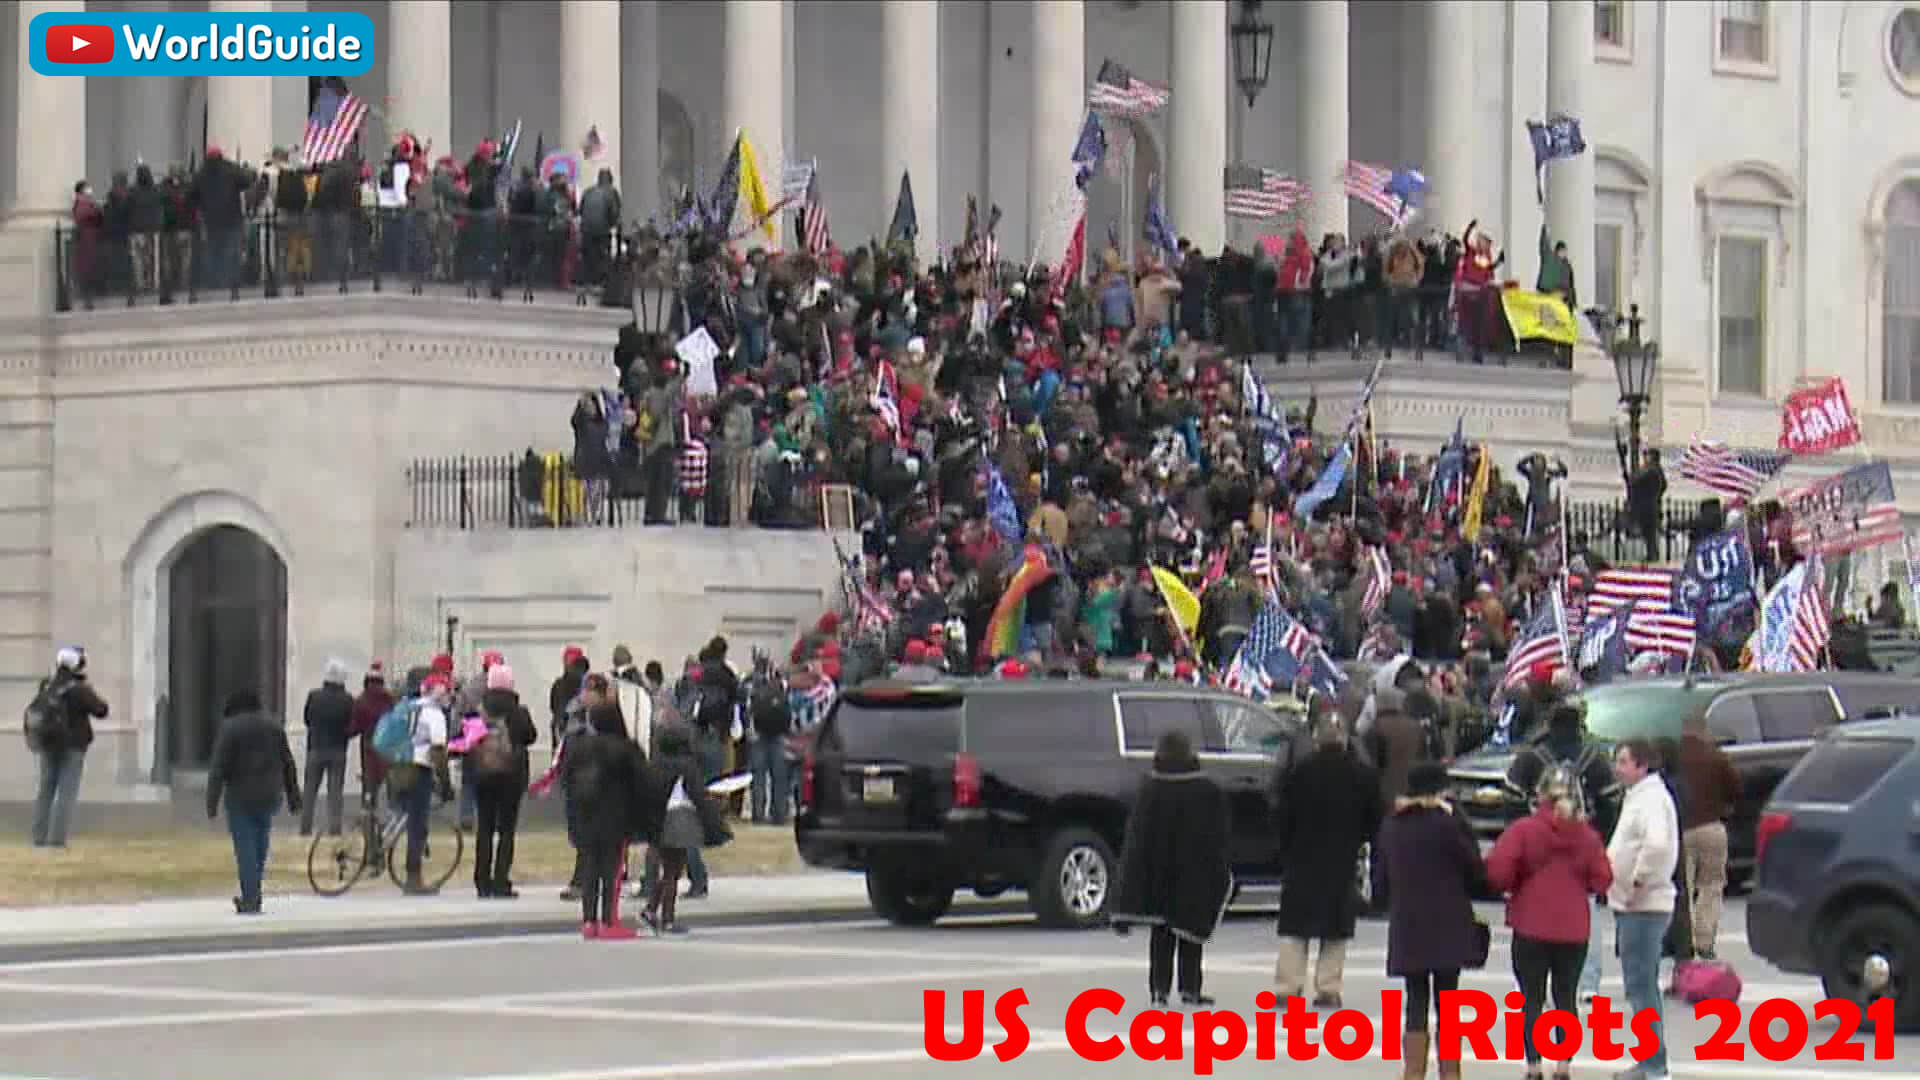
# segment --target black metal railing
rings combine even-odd
[[[649,513],[648,471],[636,464],[599,481],[586,481],[576,472],[571,459],[558,453],[417,459],[405,472],[411,503],[407,527],[474,530],[641,526],[645,524],[726,524],[731,512],[725,475],[715,469],[705,492],[697,498],[682,497],[677,463],[656,478],[663,486]],[[749,500],[753,524],[763,527],[809,529],[822,527],[820,485],[811,473],[780,466],[771,477],[763,473],[756,478],[755,499]]]
[[[1624,499],[1568,503],[1566,508],[1571,540],[1578,542],[1584,535],[1588,548],[1612,564],[1660,564],[1676,562],[1685,557],[1701,511],[1700,503],[1694,501],[1670,498],[1663,501],[1654,529],[1654,547],[1651,558],[1645,538],[1638,523],[1630,519]]]
[[[350,211],[263,215],[222,227],[203,224],[129,232],[95,226],[62,224],[55,229],[56,309],[63,312],[109,302],[170,304],[304,295],[310,290],[423,292],[428,285],[464,287],[468,298],[535,300],[537,294],[571,297],[576,306],[630,307],[633,245],[620,231],[584,235],[577,221],[504,214],[361,208]]]

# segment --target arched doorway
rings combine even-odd
[[[235,525],[215,525],[196,534],[177,550],[165,573],[166,637],[165,700],[158,718],[156,780],[165,782],[175,770],[198,771],[207,768],[221,710],[231,693],[253,690],[271,710],[286,701],[287,629],[287,574],[285,564],[270,544],[252,531]]]
[[[1088,247],[1090,252],[1102,252],[1108,248],[1110,235],[1117,240],[1120,254],[1130,264],[1143,246],[1141,239],[1149,191],[1156,180],[1163,181],[1158,140],[1152,128],[1141,120],[1109,116],[1102,119],[1108,142],[1108,157],[1100,173],[1090,183],[1088,191]]]
[[[682,193],[695,183],[697,158],[693,124],[688,110],[679,97],[663,89],[658,94],[658,155],[661,206],[675,210],[679,207]]]

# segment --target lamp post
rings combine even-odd
[[[677,300],[677,280],[669,265],[670,256],[666,252],[656,250],[653,258],[642,265],[637,273],[633,293],[634,324],[643,333],[651,337],[664,336],[671,324],[673,308]]]
[[[1261,16],[1262,0],[1241,0],[1241,10],[1230,31],[1236,85],[1246,97],[1249,110],[1269,81],[1274,31],[1273,25]]]
[[[1606,344],[1615,369],[1619,392],[1619,403],[1627,412],[1628,430],[1622,469],[1629,481],[1633,470],[1639,467],[1642,450],[1642,425],[1644,412],[1649,402],[1659,355],[1659,344],[1642,338],[1643,321],[1637,304],[1632,304],[1625,319],[1613,313],[1592,309],[1588,313]]]

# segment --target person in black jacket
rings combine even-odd
[[[662,867],[641,917],[657,934],[685,934],[685,927],[677,921],[676,906],[679,879],[688,862],[688,852],[724,843],[730,835],[715,799],[707,793],[704,772],[683,732],[677,728],[668,728],[659,733],[660,757],[651,772],[652,780],[646,784],[646,819],[660,823],[653,845]]]
[[[217,817],[223,793],[241,893],[232,900],[238,915],[258,915],[262,909],[262,886],[269,850],[272,821],[283,793],[290,808],[298,812],[302,805],[294,759],[282,724],[265,712],[258,696],[248,690],[234,694],[227,703],[210,762],[206,805],[209,819]]]
[[[57,654],[55,672],[40,686],[39,697],[47,703],[51,725],[30,744],[40,761],[32,825],[32,841],[35,847],[66,848],[68,828],[81,781],[86,753],[94,738],[93,720],[107,717],[109,709],[87,680],[85,651],[76,647],[64,647]]]
[[[634,835],[635,801],[645,780],[646,758],[643,750],[615,726],[618,707],[601,703],[588,710],[593,730],[569,738],[563,755],[561,780],[572,820],[583,917],[582,933],[587,939],[626,940],[636,937],[634,930],[618,921],[617,904],[627,845]]]
[[[513,670],[504,663],[495,663],[487,672],[487,687],[480,700],[481,711],[490,729],[499,726],[513,749],[505,771],[489,774],[484,765],[487,755],[469,752],[468,767],[479,769],[473,779],[476,803],[475,887],[480,899],[517,899],[511,879],[519,813],[530,775],[529,747],[538,739],[537,727],[516,692]]]
[[[309,693],[303,709],[306,731],[306,766],[299,835],[311,836],[316,799],[322,779],[327,783],[327,804],[326,827],[330,835],[341,835],[344,781],[354,702],[345,685],[348,675],[348,667],[338,659],[328,663],[321,686]]]
[[[1129,818],[1112,918],[1123,934],[1134,923],[1152,926],[1149,948],[1149,993],[1155,1007],[1164,1006],[1173,987],[1177,954],[1180,997],[1187,1007],[1212,1005],[1212,999],[1202,995],[1202,951],[1222,919],[1233,885],[1229,856],[1230,812],[1224,791],[1202,771],[1189,741],[1181,732],[1167,732],[1158,739],[1151,772],[1142,782]]]

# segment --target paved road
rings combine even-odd
[[[1126,1080],[1191,1075],[1192,1062],[1153,1065],[1128,1057],[1098,1067],[1077,1063],[1062,1038],[1067,1003],[1088,986],[1109,986],[1142,1003],[1144,938],[1045,931],[1018,917],[967,915],[930,930],[901,930],[871,923],[785,924],[699,931],[699,909],[690,907],[688,938],[612,944],[552,935],[356,946],[278,948],[0,965],[0,1068],[11,1080],[292,1080],[336,1076],[367,1080],[618,1080],[783,1073],[800,1077],[857,1075],[866,1080],[919,1080],[931,1074],[1056,1079],[1090,1071]],[[922,990],[985,989],[989,994],[1024,986],[1033,1046],[1016,1061],[934,1065],[922,1053]],[[1251,1012],[1254,995],[1269,985],[1274,937],[1265,915],[1233,917],[1209,953],[1209,990],[1227,1007]],[[1897,1040],[1894,1060],[1854,1065],[1816,1061],[1811,1048],[1789,1062],[1695,1063],[1690,1052],[1675,1063],[1677,1076],[1734,1080],[1839,1080],[1864,1073],[1911,1077],[1920,1071],[1920,1036]],[[1347,1003],[1376,1011],[1384,956],[1384,928],[1365,923],[1350,960]],[[1747,975],[1747,1002],[1784,995],[1811,1006],[1818,986],[1765,968],[1733,937],[1721,948]],[[1218,1066],[1214,1076],[1271,1077],[1276,1069],[1333,1078],[1379,1077],[1396,1068],[1375,1060],[1346,1064],[1323,1061],[1307,1066],[1242,1061]],[[1504,941],[1497,938],[1493,965],[1467,985],[1499,993],[1511,988]],[[1710,1026],[1688,1017],[1672,1025],[1674,1044],[1692,1047],[1707,1037]],[[1519,1076],[1519,1065],[1470,1064],[1473,1074]],[[1124,1032],[1125,1015],[1092,1024],[1096,1036]],[[1613,1071],[1588,1059],[1577,1071],[1584,1079]],[[1737,904],[1728,924],[1743,925]]]

